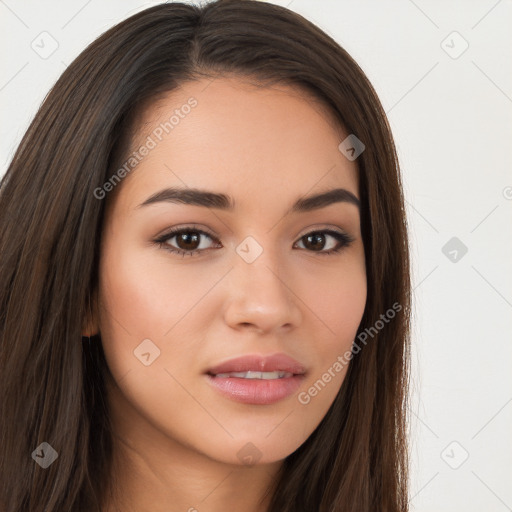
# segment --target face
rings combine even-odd
[[[357,165],[341,153],[337,147],[346,136],[320,104],[299,90],[286,86],[259,88],[234,78],[220,78],[210,81],[189,82],[145,111],[132,142],[141,159],[111,194],[102,235],[97,326],[115,385],[109,389],[109,401],[121,432],[143,445],[173,446],[228,464],[267,463],[282,460],[306,441],[328,411],[345,377],[348,361],[344,358],[356,335],[366,304],[366,272],[360,221]],[[317,201],[304,199],[336,189],[344,189]],[[192,195],[191,190],[209,193]]]

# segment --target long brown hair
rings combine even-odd
[[[24,136],[0,185],[0,502],[3,512],[99,511],[108,482],[112,482],[112,432],[104,400],[107,366],[100,343],[81,343],[81,335],[98,283],[99,251],[106,201],[98,200],[94,192],[112,177],[128,144],[137,113],[157,97],[193,79],[231,74],[255,78],[263,84],[280,83],[298,85],[325,103],[347,133],[355,134],[366,146],[357,160],[361,203],[361,229],[365,250],[368,290],[366,307],[358,332],[372,334],[353,357],[339,393],[324,419],[303,445],[285,459],[269,512],[312,511],[404,512],[408,509],[406,413],[409,363],[410,299],[409,253],[403,193],[397,156],[387,118],[374,90],[360,67],[335,41],[303,17],[283,7],[253,0],[219,0],[200,7],[174,2],[149,8],[114,26],[86,48],[66,70],[49,93]],[[56,450],[59,461],[43,470],[30,456],[44,441]],[[374,327],[395,304],[396,316],[382,328]]]

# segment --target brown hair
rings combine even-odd
[[[250,0],[219,0],[200,7],[173,2],[148,8],[113,27],[86,48],[66,70],[49,93],[24,136],[0,185],[0,204],[0,503],[4,512],[68,511],[87,512],[100,509],[112,471],[112,435],[104,397],[107,366],[100,343],[81,344],[81,331],[90,315],[90,304],[97,290],[100,241],[106,202],[97,199],[93,192],[111,177],[127,147],[137,113],[157,97],[193,79],[231,74],[259,79],[262,84],[280,83],[298,85],[325,103],[347,133],[354,134],[367,146],[358,159],[362,233],[365,250],[368,288],[367,303],[358,332],[368,332],[393,304],[401,306],[398,314],[354,355],[339,393],[322,422],[304,443],[284,460],[269,512],[323,511],[395,512],[408,510],[406,413],[409,363],[410,299],[409,252],[404,202],[397,155],[386,116],[374,90],[360,67],[334,40],[301,16],[278,5]],[[30,455],[44,441],[58,451],[58,462],[43,470]]]

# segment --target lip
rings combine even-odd
[[[208,374],[213,375],[221,373],[257,371],[266,372],[283,371],[295,374],[304,374],[305,370],[304,366],[294,359],[283,353],[265,356],[259,355],[251,355],[243,356],[231,359],[219,364],[214,367],[207,370]]]
[[[257,405],[269,405],[280,401],[293,394],[299,388],[305,377],[305,368],[299,362],[285,354],[281,353],[268,356],[254,355],[243,356],[226,361],[217,365],[206,372],[207,381],[213,388],[224,396],[234,401],[246,404]],[[216,374],[255,371],[266,372],[281,371],[292,373],[293,376],[267,380],[263,379],[247,379],[235,377],[217,377]]]

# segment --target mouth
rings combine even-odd
[[[241,403],[255,405],[269,405],[280,401],[288,397],[297,391],[304,379],[306,372],[304,367],[291,357],[281,353],[270,356],[261,356],[255,355],[245,356],[229,360],[210,369],[206,373],[207,382],[223,396],[231,400]]]
[[[291,377],[296,375],[290,372],[280,371],[267,372],[255,371],[248,371],[246,372],[230,372],[226,373],[210,374],[213,376],[220,378],[234,378],[252,379],[271,380]]]

